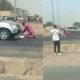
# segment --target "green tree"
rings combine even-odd
[[[16,8],[16,14],[21,16],[25,17],[29,15],[28,10],[25,10],[20,8]],[[13,10],[13,12],[14,12],[14,11]]]
[[[45,23],[43,27],[52,26],[53,26],[53,22],[49,21]]]
[[[35,14],[34,17],[37,18],[40,16],[37,14]]]
[[[74,22],[73,25],[74,26],[80,27],[80,22]]]
[[[1,0],[0,3],[0,10],[3,11],[12,11],[13,10],[13,6],[12,5],[9,1],[5,0]]]
[[[23,17],[25,17],[29,15],[28,11],[23,9],[22,8],[22,13]]]

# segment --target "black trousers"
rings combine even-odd
[[[59,53],[60,51],[60,41],[53,41],[54,47],[54,53],[57,53],[55,52]]]

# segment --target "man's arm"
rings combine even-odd
[[[51,36],[53,36],[53,35],[55,31],[56,30],[51,30]]]
[[[59,36],[61,35],[60,30],[58,30]]]

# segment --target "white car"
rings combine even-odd
[[[2,21],[0,23],[0,39],[2,40],[6,40],[14,37],[18,34],[20,33],[21,29],[18,23],[14,22],[10,21],[12,22]]]
[[[74,27],[69,27],[65,28],[66,31],[75,32],[80,32],[80,28],[79,27],[73,26]]]

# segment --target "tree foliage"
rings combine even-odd
[[[1,0],[0,3],[0,10],[3,11],[12,11],[13,10],[13,6],[12,5],[9,1],[5,0]]]
[[[74,22],[73,25],[74,26],[80,27],[80,22]]]
[[[20,8],[16,8],[16,14],[21,16],[25,17],[29,15],[28,10],[25,10]],[[13,12],[14,12],[14,11],[13,10]]]
[[[24,9],[22,9],[22,13],[23,17],[25,17],[29,15],[28,11]]]
[[[53,26],[53,22],[49,21],[45,23],[44,26],[45,27],[49,26]]]
[[[35,17],[39,17],[39,15],[37,14],[34,15]]]

